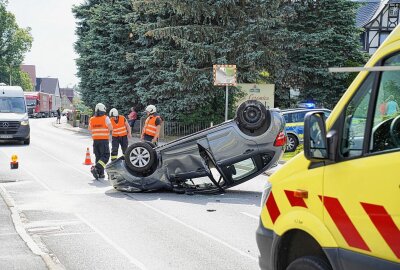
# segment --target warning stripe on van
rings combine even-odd
[[[360,203],[368,215],[374,225],[393,252],[400,260],[400,230],[399,230],[391,217],[383,206],[370,204],[366,203]]]
[[[346,242],[351,247],[361,249],[367,251],[371,251],[369,247],[351,220],[338,198],[318,195],[319,198],[333,221]],[[394,253],[396,257],[400,259],[400,229],[399,229],[390,215],[386,210],[384,206],[360,202],[361,205],[383,239]],[[272,191],[271,191],[266,202],[266,207],[273,225],[281,213],[278,206]],[[294,191],[284,190],[286,196],[292,208],[293,207],[301,207],[308,208],[304,199],[296,197]]]
[[[301,207],[308,208],[303,198],[296,197],[295,195],[295,191],[284,190],[285,193],[287,198],[289,201],[292,207],[297,206]]]
[[[280,213],[279,209],[275,200],[273,193],[271,192],[269,195],[266,203],[266,207],[268,211],[272,221],[272,223],[275,223],[276,219],[279,217]]]
[[[370,251],[370,249],[350,219],[345,210],[337,198],[335,198],[324,196],[325,197],[319,196],[320,200],[324,202],[323,203],[325,207],[335,224],[338,229],[341,233],[348,245],[352,247],[368,251]]]

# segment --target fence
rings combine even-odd
[[[213,124],[212,122],[201,121],[203,122],[190,123],[190,124],[182,122],[175,121],[171,121],[165,120],[167,121],[163,121],[162,126],[161,124],[160,138],[171,137],[180,137],[192,134],[193,133],[197,132],[210,127],[214,125]],[[145,118],[141,118],[140,121],[140,133],[144,124]]]
[[[160,135],[161,138],[170,137],[180,137],[188,135],[202,130],[211,127],[214,123],[205,121],[193,123],[189,123],[191,124],[175,121],[169,121],[167,120],[162,123]],[[76,127],[87,128],[89,122],[90,116],[88,115],[76,113],[70,116],[70,124]],[[144,126],[145,118],[141,118],[135,125],[133,132],[137,132],[141,133],[143,126]]]

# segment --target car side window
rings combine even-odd
[[[290,123],[289,116],[289,114],[283,114],[284,118],[286,123]]]
[[[362,155],[363,144],[367,121],[368,109],[369,104],[375,75],[369,74],[365,81],[362,84],[347,106],[345,112],[345,118],[343,131],[341,139],[340,147],[340,151],[343,157],[356,157]]]
[[[292,115],[293,119],[293,122],[304,122],[304,120],[306,112],[300,112],[296,113]]]
[[[244,160],[234,164],[229,167],[229,168],[232,173],[232,178],[234,181],[238,181],[242,179],[247,176],[248,176],[258,170],[255,164],[253,159],[249,158],[249,159]]]
[[[398,148],[400,147],[400,125],[399,121],[396,117],[400,114],[399,108],[400,96],[400,71],[385,71],[381,73],[378,91],[377,100],[375,108],[371,136],[371,142],[369,148],[370,152],[376,152]],[[384,66],[400,66],[400,53],[398,53],[384,61]]]

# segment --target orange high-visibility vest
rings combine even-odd
[[[113,127],[112,136],[115,137],[119,137],[126,136],[127,134],[127,130],[125,124],[125,118],[122,116],[118,116],[118,123],[116,123],[115,118],[116,117],[111,117],[111,122]]]
[[[104,116],[99,116],[91,117],[90,120],[89,124],[91,129],[92,135],[93,140],[108,140],[109,138],[109,130],[106,123],[106,115],[102,115]]]
[[[150,115],[146,120],[145,122],[144,129],[144,133],[147,135],[154,137],[156,133],[157,126],[156,125],[156,120],[161,117],[159,116]]]

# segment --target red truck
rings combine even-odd
[[[51,105],[52,98],[50,94],[41,92],[24,92],[29,117],[47,117],[52,116],[51,107],[52,103]]]

